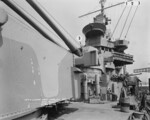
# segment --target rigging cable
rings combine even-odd
[[[61,25],[50,13],[46,10],[41,3],[37,1],[39,5],[43,8],[43,11],[44,9],[46,13],[47,12],[48,15],[52,17],[55,22],[67,33],[73,40],[75,38]]]
[[[111,37],[111,39],[114,34],[119,23],[124,13],[127,6],[127,3],[123,10],[116,24]]]
[[[119,38],[120,39],[124,30],[126,24],[130,14],[133,6],[133,2],[131,2],[131,6],[127,16],[124,24]]]
[[[100,9],[89,13],[87,13],[83,15],[79,16],[79,18],[89,15],[102,10],[102,9]],[[103,10],[113,7],[120,5],[125,3],[126,2],[122,2],[118,3],[114,5],[103,8],[104,9]]]
[[[49,27],[47,27],[38,20],[32,15],[28,12],[26,10],[13,0],[11,0],[25,12],[34,19],[45,28],[56,37],[59,39],[61,39],[51,31],[47,28]]]
[[[125,36],[125,39],[128,33],[132,23],[136,13],[138,8],[140,4],[140,2],[139,2],[135,10],[132,18],[128,28]]]

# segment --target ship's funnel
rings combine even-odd
[[[83,55],[82,54],[80,48],[81,48],[79,44],[76,44],[78,43],[74,40],[69,40],[61,31],[50,18],[49,18],[38,4],[32,0],[26,0],[33,8],[45,21],[46,23],[47,21],[47,23],[58,35],[65,43],[69,48],[71,51],[73,53],[79,56]]]

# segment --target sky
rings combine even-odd
[[[78,36],[82,36],[82,39],[81,44],[84,45],[85,38],[82,32],[83,27],[88,24],[92,22],[93,22],[93,17],[95,17],[99,13],[95,13],[91,15],[86,16],[82,18],[78,18],[79,16],[84,14],[95,10],[100,9],[100,7],[99,0],[37,0],[37,2],[41,5],[48,11],[50,15],[52,15],[75,40],[77,40]],[[133,72],[133,69],[139,68],[150,67],[150,33],[149,35],[150,29],[150,17],[148,12],[150,11],[150,0],[139,0],[141,4],[139,6],[128,33],[126,38],[130,43],[127,50],[125,52],[130,54],[134,56],[134,61],[133,65],[127,66],[127,70],[131,73]],[[107,26],[112,32],[118,20],[125,5],[126,4],[124,4],[106,10],[105,12],[108,17],[112,20],[110,25]],[[39,21],[46,26],[48,26],[31,7],[27,4],[25,0],[12,0],[14,1],[25,10],[27,11]],[[113,36],[113,40],[118,39],[120,34],[128,12],[131,6],[131,5],[128,4],[124,14]],[[130,15],[123,33],[122,38],[124,38],[126,31],[128,27],[134,11],[137,5],[137,4],[135,4],[134,5]],[[125,0],[106,0],[105,7],[109,6],[123,1]],[[150,73],[144,73],[138,77],[143,81],[147,81],[150,76]],[[17,16],[11,9],[7,9],[6,11],[11,14],[15,16],[25,24],[26,24],[26,22]],[[4,6],[3,3],[0,3],[0,6]],[[62,29],[62,30],[67,36],[67,33]],[[66,46],[62,43],[61,39],[59,42]],[[49,27],[47,28],[51,31],[52,31]],[[136,2],[138,0],[134,0]]]

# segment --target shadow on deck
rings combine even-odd
[[[69,108],[66,106],[59,106],[57,109],[54,105],[52,108],[43,108],[41,115],[46,114],[47,114],[47,116],[48,120],[65,120],[61,118],[58,117],[61,117],[63,115],[72,113],[78,110],[77,108],[70,108],[69,106]]]

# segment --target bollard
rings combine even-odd
[[[120,103],[121,101],[121,111],[124,112],[129,112],[130,106],[130,99],[128,98],[121,98]]]

